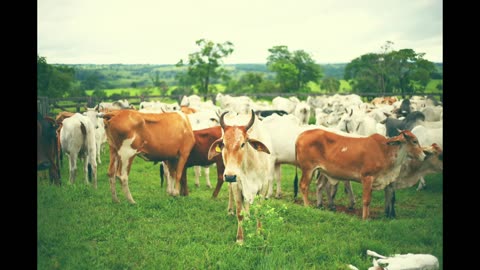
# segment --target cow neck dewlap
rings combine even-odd
[[[407,153],[406,148],[406,144],[402,143],[400,147],[399,147],[397,151],[393,150],[391,154],[388,158],[393,159],[392,165],[391,169],[384,170],[382,174],[379,175],[373,185],[373,190],[381,190],[383,189],[392,182],[396,181],[400,174],[401,170],[403,164],[406,160]],[[395,148],[398,146],[390,146]]]

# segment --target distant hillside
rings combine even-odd
[[[76,71],[76,79],[86,85],[91,83],[99,89],[126,88],[134,86],[139,87],[152,86],[152,80],[158,72],[158,77],[160,81],[165,81],[169,86],[173,86],[177,84],[176,75],[180,72],[184,72],[186,68],[178,68],[173,65],[123,64],[96,65],[94,64],[75,64],[66,66],[73,67]],[[224,67],[230,71],[230,76],[237,80],[244,74],[248,72],[255,72],[264,73],[266,79],[273,79],[275,74],[267,69],[266,64],[231,64]],[[333,64],[321,64],[325,78],[330,76],[342,80],[347,63],[337,63]],[[443,63],[435,63],[438,70],[437,79],[443,78]],[[57,66],[62,66],[62,64],[57,64]],[[86,89],[93,89],[88,87]]]

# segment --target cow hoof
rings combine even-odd
[[[336,212],[336,206],[330,206],[329,209],[330,211],[335,212]]]
[[[112,201],[115,203],[120,203],[119,199],[117,198],[112,198]]]
[[[211,185],[207,185],[207,186],[210,190],[212,187]]]
[[[195,184],[195,185],[198,189],[200,186],[199,184]]]
[[[281,199],[282,195],[283,194],[278,194],[274,197],[277,199]]]
[[[243,246],[244,242],[243,240],[237,239],[236,242],[237,245]]]

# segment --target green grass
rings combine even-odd
[[[353,182],[353,188],[357,202],[355,207],[359,212],[355,215],[302,206],[300,198],[293,202],[293,179],[295,171],[293,166],[282,165],[282,199],[269,199],[263,203],[276,209],[288,208],[280,213],[283,223],[269,224],[267,219],[263,225],[271,231],[264,244],[257,247],[250,245],[239,246],[235,244],[237,219],[227,214],[228,191],[225,183],[217,199],[211,199],[213,190],[206,188],[203,175],[198,189],[194,184],[193,169],[188,169],[188,184],[190,196],[171,198],[159,184],[158,166],[138,158],[134,159],[129,180],[130,191],[138,204],[129,206],[117,180],[117,191],[121,203],[112,203],[107,175],[108,159],[108,145],[98,168],[98,189],[85,185],[83,172],[79,169],[76,182],[72,185],[68,183],[68,161],[65,156],[62,171],[62,186],[53,186],[44,179],[37,179],[37,269],[347,269],[346,264],[352,264],[361,269],[367,269],[371,264],[371,259],[365,255],[368,248],[384,255],[403,253],[430,253],[438,258],[443,269],[443,176],[439,174],[426,177],[427,189],[417,193],[414,187],[397,191],[397,219],[387,219],[383,217],[383,192],[374,190],[371,206],[371,220],[361,221],[361,185]],[[337,209],[348,204],[341,183],[336,201]],[[216,167],[211,167],[211,182],[216,185]],[[310,200],[314,202],[314,184],[312,182]]]

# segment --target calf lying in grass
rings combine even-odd
[[[386,257],[379,254],[373,251],[367,250],[367,255],[375,257],[380,259],[376,260],[374,257],[373,262],[373,266],[367,269],[370,270],[434,270],[439,269],[439,264],[438,260],[435,256],[428,254],[414,254],[410,253],[406,254],[396,254],[390,257]],[[348,267],[353,270],[359,270],[355,266],[348,265]]]

